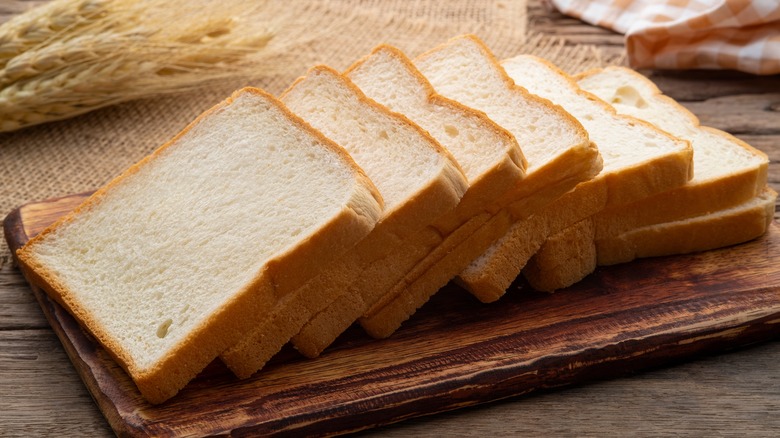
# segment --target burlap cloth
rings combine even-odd
[[[255,77],[214,84],[185,93],[125,103],[64,121],[51,123],[8,134],[0,134],[0,213],[3,217],[14,208],[26,202],[77,193],[97,188],[165,142],[199,114],[242,86],[254,85],[277,95],[310,66],[320,63],[342,70],[380,43],[389,43],[414,56],[454,36],[466,33],[476,34],[487,43],[499,58],[530,52],[548,58],[565,70],[573,72],[605,63],[594,48],[566,46],[550,37],[526,35],[526,0],[479,1],[475,0],[447,1],[368,0],[322,1],[270,1],[258,22],[272,21],[276,34]],[[4,240],[0,249],[0,268],[9,263],[9,251]]]

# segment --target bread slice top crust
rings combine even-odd
[[[689,144],[672,137],[646,123],[630,117],[620,116],[607,104],[596,97],[582,90],[572,78],[545,60],[527,55],[523,55],[501,62],[507,73],[518,84],[562,106],[581,121],[598,147],[603,159],[603,169],[597,177],[590,181],[582,183],[571,192],[536,214],[541,216],[513,226],[509,233],[460,273],[460,282],[483,302],[498,299],[519,273],[529,258],[528,241],[541,245],[547,234],[552,234],[602,210],[609,205],[621,205],[684,185],[691,177],[692,152]],[[568,218],[569,223],[561,222],[559,218]],[[537,226],[527,226],[536,222],[542,222]]]
[[[621,67],[609,67],[579,74],[575,78],[581,88],[597,96],[614,107],[619,114],[626,114],[644,120],[673,135],[691,141],[695,150],[694,159],[695,174],[691,182],[697,182],[721,178],[726,175],[763,165],[768,161],[765,154],[730,135],[722,131],[701,127],[698,118],[673,99],[663,94],[654,83],[636,71]]]
[[[261,368],[275,350],[291,339],[305,322],[302,313],[322,311],[321,307],[347,291],[346,287],[361,277],[369,265],[382,259],[401,242],[414,236],[419,231],[431,225],[434,220],[453,211],[468,188],[468,182],[452,156],[427,133],[403,115],[395,113],[369,98],[345,76],[325,66],[316,66],[290,86],[280,98],[294,111],[318,129],[344,146],[376,182],[386,201],[385,213],[373,231],[345,256],[332,258],[323,273],[296,291],[270,315],[271,320],[266,321],[220,356],[239,377],[246,377]],[[301,294],[311,298],[307,304],[302,304]]]
[[[391,46],[383,45],[374,49],[371,54],[354,63],[345,73],[365,94],[391,110],[405,115],[425,130],[452,154],[461,166],[469,182],[469,189],[461,201],[450,224],[439,224],[440,231],[446,232],[482,211],[495,211],[504,206],[497,202],[500,195],[521,183],[525,173],[526,162],[514,137],[507,131],[488,118],[485,114],[437,94],[427,80],[414,66],[411,60],[399,50]]]
[[[589,180],[602,169],[601,158],[581,124],[560,107],[515,85],[486,46],[472,34],[451,40],[417,57],[415,64],[439,93],[485,113],[494,121],[514,135],[520,145],[527,160],[526,177],[516,190],[508,191],[499,201],[508,206],[471,231],[468,236],[453,247],[440,246],[421,261],[386,293],[383,298],[364,314],[359,323],[373,336],[388,336],[438,289],[455,276],[475,257],[506,231],[512,221],[521,220],[561,196],[582,181]]]
[[[452,209],[468,188],[468,183],[459,165],[449,152],[418,126],[404,116],[394,113],[366,96],[357,86],[344,76],[327,66],[315,66],[289,87],[280,98],[288,107],[318,130],[344,147],[377,186],[385,202],[384,227],[392,227],[393,233],[402,238],[410,235]],[[440,185],[442,180],[447,181],[447,195],[421,197],[420,194],[432,186]],[[403,214],[404,209],[420,210],[415,214]],[[423,209],[418,208],[421,203],[429,204]]]
[[[39,234],[16,253],[27,274],[67,309],[109,350],[136,382],[148,400],[157,403],[172,395],[240,334],[211,329],[216,325],[237,330],[252,327],[254,314],[274,304],[274,287],[289,265],[315,264],[335,251],[345,251],[371,230],[382,213],[380,196],[376,188],[344,150],[304,123],[273,97],[255,88],[236,91],[231,97],[201,115],[174,138],[95,193],[77,209]]]
[[[603,168],[599,176],[607,180],[609,196],[607,200],[608,205],[624,204],[683,185],[693,177],[693,150],[688,141],[678,139],[642,120],[618,114],[610,105],[579,87],[574,79],[546,60],[531,55],[521,55],[501,62],[507,74],[531,92],[547,98],[560,105],[580,121],[598,147],[603,159]]]
[[[763,189],[767,182],[768,160],[767,155],[725,132],[700,125],[698,119],[689,111],[669,97],[663,95],[651,81],[640,74],[629,69],[612,67],[602,70],[594,70],[578,76],[583,87],[590,88],[600,97],[611,103],[618,112],[645,119],[659,128],[690,142],[694,150],[694,166],[696,170],[694,177],[682,187],[631,204],[626,208],[611,208],[598,215],[596,222],[596,236],[605,237],[646,225],[677,220],[731,207],[754,197]]]
[[[588,134],[579,122],[560,107],[543,98],[533,95],[515,83],[506,73],[490,50],[476,37],[471,34],[454,38],[414,59],[415,65],[430,82],[438,93],[475,109],[485,112],[491,119],[514,135],[527,161],[526,180],[531,181],[546,180],[546,184],[555,182],[555,178],[541,178],[542,174],[554,173],[562,178],[585,180],[595,175],[602,168],[597,149],[589,141]],[[574,163],[580,166],[581,178],[563,174],[559,168],[550,165],[563,158],[567,163],[567,168],[575,168]],[[534,194],[522,189],[524,183],[514,199],[524,198]],[[533,186],[530,192],[537,192],[537,187]]]

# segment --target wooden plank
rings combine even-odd
[[[519,282],[497,306],[473,306],[473,298],[453,285],[443,289],[393,337],[380,341],[369,339],[358,330],[351,330],[317,360],[302,360],[287,350],[253,378],[238,382],[220,363],[214,363],[174,399],[156,408],[145,403],[127,376],[92,339],[81,331],[73,319],[35,287],[34,291],[74,365],[116,433],[132,435],[157,434],[285,433],[299,435],[347,432],[539,390],[615,376],[712,351],[776,337],[780,332],[780,270],[773,255],[780,251],[780,228],[774,224],[770,233],[762,239],[737,247],[686,256],[641,260],[631,264],[598,269],[597,273],[569,290],[550,295],[515,290],[526,286]],[[5,221],[11,247],[24,243],[24,230],[40,229],[45,221],[35,224],[36,218],[53,219],[42,205],[35,205]],[[61,211],[67,203],[62,198],[51,204]],[[31,224],[18,223],[23,218]]]
[[[29,292],[29,287],[24,278],[13,263],[0,264],[0,330],[6,330],[40,328],[46,329],[49,325],[33,295]]]
[[[604,381],[561,391],[548,392],[406,421],[395,425],[380,427],[360,436],[402,437],[497,436],[624,436],[623,431],[636,431],[641,436],[658,436],[673,432],[680,436],[700,436],[712,430],[743,436],[772,436],[780,427],[780,416],[772,415],[780,410],[780,385],[774,384],[777,361],[780,356],[780,340],[731,353],[701,358],[692,362],[633,376]],[[0,436],[72,436],[111,437],[115,435],[97,409],[51,330],[33,330],[21,332],[0,332]]]
[[[447,436],[556,437],[648,437],[671,436],[693,437],[712,436],[775,437],[780,426],[780,385],[776,384],[777,361],[780,356],[780,342],[772,342],[729,354],[704,357],[692,362],[633,376],[550,392],[489,405],[469,408],[425,418],[411,419],[403,423],[375,429],[377,436],[388,438]]]
[[[761,136],[753,135],[740,135],[739,137],[768,154],[770,161],[768,168],[768,185],[780,193],[780,135],[765,135]],[[780,221],[780,204],[776,208],[775,219]]]
[[[591,25],[568,17],[538,1],[528,1],[528,28],[533,33],[540,33],[564,38],[574,44],[586,44],[597,45],[607,50],[614,49],[623,52],[624,40],[623,35],[607,29]]]
[[[766,153],[769,157],[771,161],[775,162],[780,161],[780,134],[751,134],[740,134],[734,135],[738,138]]]
[[[710,71],[643,71],[662,91],[676,99],[684,102],[691,101],[705,101],[713,98],[735,96],[759,96],[765,94],[769,90],[780,90],[780,76],[754,76],[739,72],[714,70]]]
[[[537,0],[529,0],[528,5],[528,30],[530,34],[541,34],[563,39],[567,45],[573,46],[578,45],[587,45],[596,46],[605,59],[619,59],[625,56],[624,39],[623,35],[607,29],[590,25],[581,21],[566,16]]]
[[[9,264],[0,269],[0,331],[7,330],[34,329],[34,328],[47,329],[49,325],[29,289],[28,285],[19,271]]]
[[[0,330],[0,395],[0,436],[108,436],[111,431],[104,419],[96,409],[90,395],[77,375],[53,332],[48,328],[44,330]]]
[[[702,124],[715,127],[736,135],[748,133],[752,135],[780,135],[780,93],[764,93],[759,95],[735,95],[724,97],[719,97],[693,102],[683,102],[684,106],[699,117]]]

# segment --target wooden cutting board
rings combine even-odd
[[[37,287],[31,287],[54,331],[111,427],[121,436],[160,435],[170,436],[227,434],[244,435],[273,434],[301,436],[348,432],[540,390],[605,378],[611,378],[700,355],[775,338],[780,332],[780,230],[775,222],[765,237],[739,246],[692,255],[649,259],[601,269],[575,286],[552,295],[537,293],[518,280],[503,299],[487,306],[453,285],[444,288],[391,338],[373,341],[354,326],[317,360],[302,359],[287,347],[261,372],[246,381],[237,381],[221,363],[215,361],[175,398],[158,407],[145,403],[129,378],[76,322]],[[9,214],[4,223],[6,239],[13,250],[82,201],[86,194],[28,204]]]

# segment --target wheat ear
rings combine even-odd
[[[218,2],[177,0],[56,0],[14,18],[0,27],[0,131],[10,131],[48,121],[69,117],[126,100],[188,89],[208,81],[246,73],[251,65],[243,63],[265,46],[272,36],[266,25],[239,26],[241,17],[248,14],[243,1],[223,0]]]

